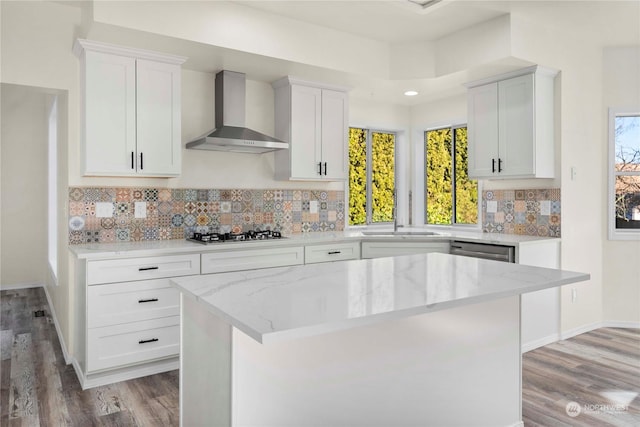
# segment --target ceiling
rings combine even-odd
[[[532,17],[544,16],[547,20],[551,12],[553,20],[605,45],[640,43],[640,0],[634,0],[478,0],[443,0],[425,9],[407,0],[349,0],[345,1],[333,0],[245,1],[237,0],[233,2],[259,10],[389,43],[432,41],[460,30],[507,13],[523,13]]]
[[[615,0],[597,1],[563,0],[550,1],[540,0],[443,0],[426,9],[406,0],[359,1],[323,0],[256,1],[234,0],[236,4],[256,10],[386,43],[391,47],[407,43],[434,41],[461,30],[506,14],[520,14],[530,19],[542,19],[550,24],[561,25],[589,43],[600,45],[640,45],[640,0]],[[115,29],[105,25],[95,24],[88,36],[97,40],[158,50],[190,57],[184,68],[210,72],[226,69],[246,72],[248,79],[271,82],[287,74],[352,87],[351,96],[407,105],[413,105],[465,92],[462,83],[529,65],[523,61],[512,59],[480,67],[469,72],[458,73],[437,78],[389,81],[362,75],[357,75],[224,48],[120,28]],[[417,89],[421,94],[411,99],[401,94],[409,89]],[[186,8],[189,0],[184,0]]]

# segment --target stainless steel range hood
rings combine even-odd
[[[251,153],[264,153],[281,149],[288,149],[290,144],[245,127],[245,101],[246,97],[245,74],[231,71],[223,70],[216,74],[215,83],[215,120],[216,128],[196,139],[185,144],[187,149],[194,149]]]

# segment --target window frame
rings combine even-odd
[[[611,107],[609,111],[608,136],[608,174],[607,195],[608,217],[607,221],[608,225],[608,240],[640,240],[640,228],[616,229],[615,181],[617,176],[640,176],[640,171],[634,172],[619,172],[615,170],[616,155],[615,152],[615,122],[617,117],[640,116],[640,107],[632,108],[625,108]]]
[[[49,97],[47,121],[48,130],[47,151],[47,208],[48,212],[47,227],[47,257],[50,274],[55,285],[58,285],[58,260],[59,258],[58,247],[58,166],[57,162],[59,143],[58,137],[59,109],[59,98],[56,94]]]
[[[468,128],[468,123],[458,123],[456,124],[448,124],[426,128],[421,134],[422,156],[422,174],[420,177],[423,183],[423,187],[422,196],[423,200],[422,213],[422,219],[425,226],[446,229],[457,229],[469,231],[477,231],[482,229],[482,180],[476,179],[477,185],[477,224],[465,224],[456,222],[456,199],[455,142],[455,129]],[[427,192],[428,190],[426,181],[427,171],[427,150],[426,143],[427,133],[433,131],[442,130],[444,129],[450,129],[452,134],[452,150],[451,154],[452,158],[452,213],[451,224],[432,224],[428,223],[427,210]]]
[[[367,166],[371,165],[373,160],[373,141],[372,134],[377,133],[394,134],[394,190],[398,195],[398,181],[399,177],[398,170],[398,140],[399,132],[394,130],[383,130],[379,128],[373,128],[357,126],[348,126],[350,128],[366,130],[366,162]],[[373,213],[372,186],[373,173],[372,168],[367,167],[366,172],[366,218],[364,224],[350,224],[350,215],[348,210],[345,215],[345,226],[351,228],[361,228],[368,227],[387,226],[394,223],[393,221],[383,222],[372,222]],[[346,208],[350,208],[349,198],[350,191],[349,180],[346,181]],[[396,218],[400,212],[395,212]],[[347,156],[349,159],[349,154],[347,151]]]

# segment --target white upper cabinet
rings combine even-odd
[[[348,96],[344,88],[330,87],[320,84],[297,80],[290,77],[286,77],[273,83],[275,94],[275,137],[291,144],[289,150],[282,150],[275,152],[275,178],[281,180],[328,180],[337,181],[346,180],[348,175]]]
[[[532,67],[494,80],[468,84],[468,134],[469,176],[473,178],[488,179],[521,178],[554,178],[554,72],[536,67]]]
[[[83,174],[91,176],[144,176],[167,177],[180,175],[181,169],[181,65],[186,58],[127,48],[78,39],[75,50],[81,60],[83,84],[83,127],[82,136]]]

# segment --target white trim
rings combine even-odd
[[[35,283],[27,282],[29,283],[21,283],[6,285],[0,285],[0,291],[24,289],[41,287],[45,287],[44,286],[43,284]]]
[[[4,285],[0,286],[0,291],[27,289],[40,287],[44,290],[50,312],[62,351],[65,362],[67,365],[71,363],[73,359],[69,353],[62,333],[59,324],[53,303],[52,302],[47,286],[41,284],[26,283],[20,284]]]
[[[159,52],[128,47],[110,44],[91,40],[81,39],[77,39],[74,44],[73,49],[74,54],[78,57],[82,57],[82,55],[86,50],[140,59],[144,59],[153,61],[179,65],[185,62],[189,58],[182,56],[172,55]]]
[[[615,174],[614,168],[615,160],[615,118],[619,116],[635,116],[640,114],[640,107],[630,108],[623,108],[611,107],[608,111],[608,160],[607,207],[608,213],[607,218],[608,240],[640,240],[640,229],[617,229],[615,226]]]
[[[73,358],[73,366],[83,391],[87,389],[111,384],[119,382],[179,369],[179,357],[176,356],[169,359],[164,359],[152,362],[148,362],[139,366],[133,366],[116,370],[111,370],[99,373],[91,374],[85,376],[77,360]]]
[[[65,364],[69,365],[73,359],[69,353],[65,342],[64,337],[61,331],[54,306],[51,299],[47,286],[42,286],[44,290],[51,315],[53,319],[54,325],[56,331],[63,355],[65,362]]]
[[[556,76],[559,72],[559,70],[547,67],[536,65],[535,65],[494,76],[465,83],[464,86],[467,88],[471,88],[488,84],[529,74],[536,74],[550,76]]]
[[[522,344],[521,348],[521,352],[524,353],[535,349],[541,347],[551,344],[560,340],[560,334],[556,333],[556,334],[549,335],[545,337],[541,338]]]
[[[640,329],[640,321],[604,321],[602,327],[613,328],[621,328],[636,329]]]
[[[565,340],[581,334],[595,330],[601,328],[640,328],[640,322],[628,321],[603,321],[599,322],[596,322],[578,327],[561,333],[561,340]]]

